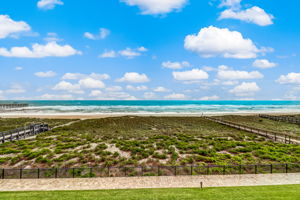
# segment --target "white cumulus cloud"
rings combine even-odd
[[[88,78],[84,78],[80,80],[79,79],[79,84],[81,88],[95,89],[100,88],[104,88],[105,86],[105,84],[100,80],[94,79],[90,77],[86,77]]]
[[[177,11],[184,7],[187,4],[188,0],[121,0],[119,1],[124,2],[130,6],[137,6],[142,10],[142,14],[146,15],[149,14],[151,15],[164,14],[174,11],[174,10]]]
[[[0,56],[9,57],[32,58],[55,57],[65,57],[74,55],[79,54],[81,54],[81,52],[76,50],[72,46],[68,45],[60,45],[55,42],[55,40],[44,45],[38,44],[33,44],[31,50],[27,47],[13,47],[9,50],[5,48],[0,48]]]
[[[39,99],[50,100],[69,100],[74,99],[72,95],[68,94],[56,95],[58,94],[51,94],[45,93],[47,94],[43,94]]]
[[[263,69],[276,67],[277,65],[277,63],[271,62],[269,60],[265,59],[256,59],[253,63],[252,65],[255,67]]]
[[[101,58],[113,58],[117,57],[117,53],[113,50],[108,51],[106,50],[101,54],[98,56]]]
[[[146,74],[141,74],[134,72],[129,72],[125,73],[123,77],[117,80],[119,82],[123,82],[140,83],[148,82],[150,81]]]
[[[77,93],[81,93],[77,91],[80,91],[80,85],[78,84],[73,84],[69,82],[65,81],[62,81],[58,83],[51,89],[61,91],[65,91]]]
[[[0,15],[0,39],[3,39],[11,36],[12,37],[16,34],[24,32],[27,32],[31,30],[31,28],[26,22],[22,21],[15,21],[11,19],[8,15]]]
[[[76,80],[91,77],[89,78],[104,80],[110,79],[110,76],[107,74],[103,74],[93,73],[89,74],[77,73],[65,73],[62,78],[64,80]]]
[[[164,87],[160,86],[158,87],[157,87],[152,91],[157,92],[161,92],[161,93],[165,92],[169,92],[169,89],[168,89]]]
[[[211,96],[206,96],[199,99],[200,100],[204,100],[206,101],[211,100],[218,100],[221,98],[219,96],[215,95]]]
[[[240,4],[242,0],[221,0],[221,1],[220,7],[224,7],[239,8],[240,6]]]
[[[176,62],[166,61],[167,62],[163,62],[162,65],[163,68],[176,69],[180,69],[186,67],[190,67],[191,65],[189,62],[185,61],[180,62]]]
[[[45,72],[37,72],[36,71],[35,76],[42,78],[48,78],[56,76],[56,73],[52,71],[47,71]]]
[[[89,32],[85,32],[84,35],[85,38],[93,40],[105,39],[106,38],[110,35],[111,31],[108,29],[104,28],[100,28],[99,33],[97,34],[93,34]]]
[[[231,80],[248,79],[259,79],[265,77],[260,72],[256,71],[248,72],[248,71],[230,70],[226,68],[220,68],[220,69],[217,74],[217,78],[225,80]]]
[[[40,0],[39,2],[38,0],[37,7],[41,9],[48,10],[55,8],[56,5],[63,5],[64,3],[60,0]]]
[[[143,91],[148,90],[148,87],[144,85],[138,86],[127,85],[126,88],[127,90],[136,91]]]
[[[300,73],[296,73],[292,72],[293,73],[289,73],[286,75],[281,75],[279,79],[277,81],[278,83],[283,84],[300,84]]]
[[[119,51],[119,54],[122,56],[126,57],[130,59],[141,55],[141,53],[130,48],[126,48],[126,49]]]
[[[260,91],[260,87],[255,83],[257,82],[244,82],[239,85],[235,87],[231,90],[230,89],[230,93],[231,93],[237,96],[251,96],[255,95],[256,92]]]
[[[236,58],[240,59],[255,58],[258,53],[262,51],[257,48],[251,39],[245,39],[241,33],[237,31],[231,31],[226,28],[219,28],[212,26],[208,26],[210,27],[202,28],[198,34],[194,34],[186,36],[184,45],[187,50],[197,53],[204,57],[212,57],[219,56],[227,58]]]
[[[178,100],[182,100],[187,99],[187,96],[185,94],[177,93],[174,93],[170,94],[164,97],[165,99]]]
[[[266,13],[262,8],[255,6],[245,10],[237,11],[230,9],[228,9],[222,12],[219,18],[220,19],[235,19],[247,22],[256,24],[260,26],[265,26],[273,24],[272,18],[273,19],[274,17],[270,14]]]
[[[174,79],[181,81],[188,81],[201,80],[208,79],[209,77],[208,73],[200,69],[193,69],[189,71],[173,72],[172,74]]]

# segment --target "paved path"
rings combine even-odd
[[[89,190],[112,189],[128,189],[151,188],[199,188],[202,181],[204,187],[215,187],[238,186],[276,185],[300,184],[300,173],[296,173],[294,174],[264,174],[254,175],[227,175],[191,176],[149,177],[132,177],[110,178],[98,178],[64,179],[30,179],[0,180],[0,191],[42,191],[65,190]]]

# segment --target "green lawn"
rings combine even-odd
[[[300,199],[300,185],[287,185],[285,186],[267,186],[245,187],[232,187],[216,188],[194,189],[150,189],[128,190],[111,190],[89,191],[65,191],[43,192],[4,192],[0,193],[0,200],[51,200],[107,200],[105,199],[114,200],[193,200],[197,199],[206,200],[295,200]]]

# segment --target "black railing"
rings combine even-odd
[[[200,166],[163,166],[149,167],[145,166],[133,167],[101,167],[79,168],[55,168],[17,169],[0,169],[0,179],[24,179],[57,178],[80,178],[103,177],[128,177],[151,176],[182,176],[205,175],[222,175],[245,174],[261,174],[284,173],[300,173],[300,163],[295,164],[268,164],[246,165],[222,165]]]

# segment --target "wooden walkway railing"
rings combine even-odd
[[[300,118],[288,116],[274,116],[270,115],[260,114],[259,117],[268,119],[276,121],[280,121],[289,123],[296,124],[300,125]]]
[[[217,118],[209,117],[204,117],[207,119],[218,123],[224,125],[241,130],[256,134],[267,138],[272,140],[276,142],[279,142],[287,144],[295,144],[300,145],[300,137],[285,133],[282,133],[265,130],[251,127],[244,125],[239,124],[223,120]]]
[[[33,124],[25,127],[19,128],[13,130],[2,132],[0,132],[0,143],[4,143],[10,141],[18,140],[27,138],[28,137],[33,136],[46,131],[50,130],[48,124],[45,124],[42,123],[38,124]]]

